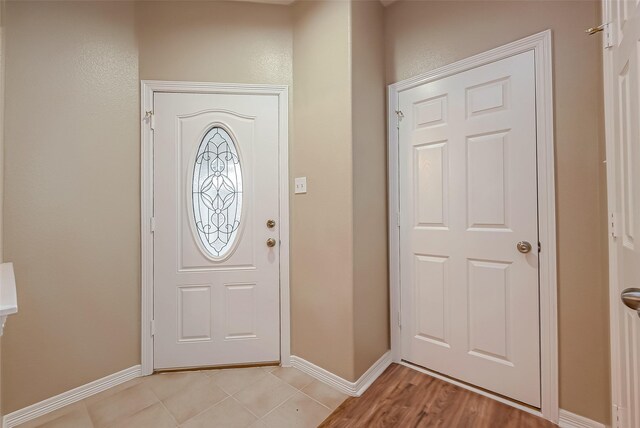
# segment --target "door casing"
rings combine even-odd
[[[608,237],[609,287],[609,301],[610,365],[612,421],[619,420],[625,416],[619,409],[624,394],[623,369],[620,363],[623,357],[620,351],[620,344],[623,336],[619,326],[619,319],[622,307],[620,300],[619,288],[620,282],[617,269],[619,256],[616,240],[613,236],[617,231],[619,219],[613,217],[617,210],[616,176],[620,173],[619,161],[616,156],[615,129],[618,124],[611,120],[614,116],[615,104],[615,93],[616,89],[612,83],[616,75],[613,54],[608,47],[618,42],[618,35],[614,25],[613,6],[611,0],[603,0],[602,5],[602,22],[607,24],[602,37],[605,124],[606,164],[607,183],[608,227],[607,233]]]
[[[536,88],[537,167],[539,234],[541,249],[539,256],[541,381],[542,403],[540,411],[488,392],[431,372],[429,374],[536,415],[557,423],[559,418],[558,379],[557,286],[554,149],[551,29],[399,82],[388,86],[388,154],[389,212],[391,349],[393,362],[402,363],[400,319],[401,312],[400,289],[399,178],[398,152],[399,146],[398,121],[402,119],[398,111],[399,93],[414,87],[528,51],[534,51],[535,58]]]
[[[141,304],[141,375],[149,375],[153,373],[153,314],[154,296],[153,265],[154,261],[153,248],[153,187],[154,183],[153,170],[153,108],[154,92],[225,94],[274,95],[278,96],[279,112],[279,177],[280,255],[280,359],[282,366],[290,366],[290,315],[289,254],[289,203],[288,138],[288,85],[233,84],[201,82],[164,81],[142,80],[141,85],[141,113],[140,117],[141,135],[141,272],[142,285]]]

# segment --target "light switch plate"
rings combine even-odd
[[[307,193],[307,178],[305,177],[296,177],[295,180],[295,194],[303,194]]]

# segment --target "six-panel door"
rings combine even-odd
[[[399,106],[404,115],[399,128],[401,299],[402,356],[405,360],[536,407],[540,407],[540,373],[536,142],[534,53],[531,51],[428,83],[399,93]],[[531,243],[531,251],[523,254],[516,248],[519,241]]]

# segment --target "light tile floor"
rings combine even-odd
[[[211,427],[222,428],[297,428],[316,427],[348,397],[294,368],[268,367],[249,368],[163,373],[135,379],[21,425],[20,428],[112,428],[207,428]]]

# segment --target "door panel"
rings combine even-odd
[[[279,207],[278,172],[278,96],[228,94],[156,93],[154,97],[154,216],[155,220],[154,243],[154,365],[156,369],[279,361],[279,245],[271,248],[266,245],[267,239],[274,238],[278,243]],[[276,220],[276,228],[269,229],[265,223],[270,219]]]
[[[416,337],[441,346],[449,347],[449,313],[447,309],[449,301],[448,291],[450,287],[448,258],[416,255],[416,303],[415,308],[417,324],[416,329]]]
[[[536,142],[534,53],[528,52],[400,92],[399,105],[405,116],[399,128],[401,304],[402,308],[402,359],[534,406],[540,406],[540,373]],[[516,248],[517,241],[529,241],[534,250],[522,255]]]
[[[414,165],[414,180],[416,184],[415,189],[416,226],[431,228],[436,227],[443,228],[447,226],[448,208],[448,159],[446,141],[414,146],[414,157],[416,161]]]
[[[506,210],[507,206],[505,180],[505,152],[507,148],[506,139],[508,132],[501,132],[469,137],[467,139],[467,174],[468,182],[467,186],[468,196],[468,228],[480,228],[485,227],[506,228]]]
[[[469,332],[469,352],[473,355],[504,363],[508,365],[513,365],[509,360],[509,349],[512,345],[509,330],[510,325],[509,294],[509,273],[510,263],[475,260],[468,260],[468,288],[469,302],[468,306]]]
[[[611,255],[610,275],[617,288],[612,295],[612,342],[614,349],[612,365],[616,381],[614,387],[614,403],[617,407],[621,427],[640,427],[640,320],[636,311],[625,307],[618,296],[627,288],[640,288],[640,248],[636,240],[640,234],[640,127],[640,71],[638,62],[640,47],[640,8],[635,0],[612,0],[607,2],[615,36],[613,46],[604,52],[607,66],[605,84],[607,95],[612,99],[612,109],[608,109],[606,119],[609,130],[607,144],[608,191],[609,207],[617,225],[613,229],[609,240]]]

